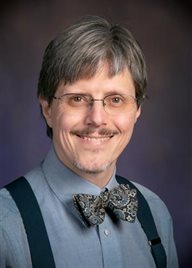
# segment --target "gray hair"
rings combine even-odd
[[[48,45],[44,54],[42,66],[40,73],[38,85],[38,96],[47,100],[50,105],[54,95],[60,83],[71,84],[80,79],[93,77],[102,63],[107,63],[109,67],[108,71],[109,78],[121,72],[126,68],[130,71],[135,86],[137,103],[139,107],[145,95],[147,81],[146,66],[144,56],[138,43],[128,29],[122,26],[108,22],[106,19],[96,16],[88,16],[79,20],[78,22],[67,28],[53,40]],[[48,136],[52,137],[52,130],[47,125],[47,132]]]

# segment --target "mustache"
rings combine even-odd
[[[97,133],[97,135],[102,136],[113,136],[118,134],[120,133],[116,130],[113,130],[105,128],[100,128],[102,129],[97,130],[93,128],[86,128],[82,130],[74,130],[70,132],[71,134],[79,136],[88,136],[94,133]]]

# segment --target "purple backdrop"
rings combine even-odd
[[[190,96],[191,75],[190,70],[191,64],[191,31],[190,4],[186,5],[184,1],[136,1],[121,0],[115,1],[110,0],[102,1],[75,0],[67,1],[56,0],[42,1],[20,1],[1,3],[0,16],[0,124],[0,186],[24,174],[40,162],[48,150],[50,142],[45,133],[45,126],[41,117],[38,103],[36,97],[37,82],[44,49],[48,42],[52,38],[66,26],[81,16],[88,14],[102,15],[116,21],[128,25],[142,46],[147,60],[149,79],[148,93],[151,98],[143,105],[143,113],[136,127],[132,141],[120,159],[118,165],[119,173],[148,187],[157,193],[166,203],[173,217],[176,242],[181,268],[192,267],[192,263],[190,255],[192,251],[191,240],[192,209],[191,186],[191,156],[192,142],[190,133],[191,129]]]

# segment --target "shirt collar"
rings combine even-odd
[[[101,193],[100,192],[104,190],[92,183],[81,177],[65,166],[58,158],[56,154],[53,146],[51,146],[50,150],[42,165],[42,168],[46,179],[50,187],[55,194],[60,200],[62,202],[67,203],[72,199],[72,195],[76,193],[84,193],[97,195]],[[118,185],[118,184],[115,178],[115,169],[114,172],[110,180],[106,186],[104,187],[109,190],[114,187]]]

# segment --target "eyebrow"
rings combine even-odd
[[[127,93],[129,92],[124,92],[124,90],[120,89],[114,89],[103,93],[103,95],[104,97],[110,95],[133,95],[133,96],[136,94]],[[74,89],[72,92],[67,90],[62,93],[61,94],[60,96],[67,94],[74,94],[87,95],[92,96],[92,94],[87,92],[85,91],[87,90],[79,89],[77,87],[76,92]]]

